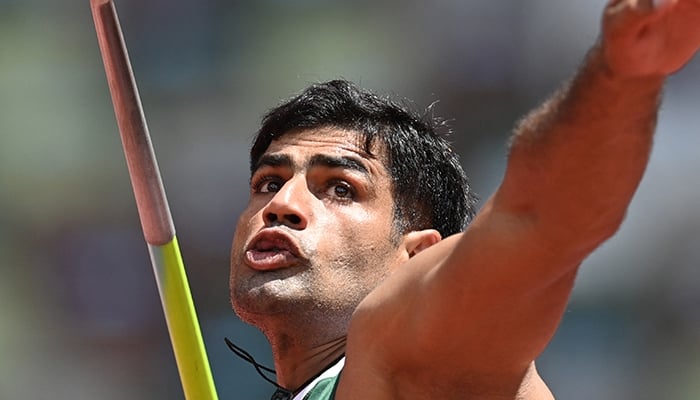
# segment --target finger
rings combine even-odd
[[[679,0],[611,0],[606,7],[603,16],[603,24],[604,28],[608,33],[620,30],[630,33],[634,32],[645,25],[663,16]]]
[[[606,13],[613,15],[641,15],[646,14],[654,10],[657,2],[665,2],[669,0],[611,0],[606,7]]]
[[[606,16],[613,18],[634,18],[647,17],[660,14],[664,12],[679,2],[679,0],[611,0],[606,7],[605,12]]]

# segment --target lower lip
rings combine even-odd
[[[247,265],[254,269],[263,271],[279,269],[289,267],[297,263],[298,259],[290,252],[285,250],[279,251],[268,251],[248,250],[245,254]]]

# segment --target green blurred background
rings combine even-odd
[[[437,113],[452,121],[455,144],[482,200],[494,190],[504,169],[506,141],[513,123],[571,74],[596,37],[603,0],[586,2],[551,0],[322,1],[120,0],[117,5],[166,188],[219,393],[221,399],[266,399],[273,390],[244,362],[230,353],[222,341],[225,335],[270,365],[270,356],[265,339],[230,312],[227,283],[229,244],[235,221],[247,198],[247,149],[263,112],[313,82],[344,76],[380,93],[409,97],[420,109],[438,100]],[[87,0],[0,0],[0,377],[0,399],[162,399],[183,398],[133,198]],[[539,362],[540,371],[560,399],[699,399],[700,393],[700,202],[699,65],[696,61],[669,83],[651,164],[620,233],[585,262],[559,332]]]

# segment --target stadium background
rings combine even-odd
[[[247,364],[230,353],[222,341],[225,335],[270,365],[270,357],[264,337],[238,320],[230,310],[227,284],[229,245],[235,221],[247,198],[247,148],[264,111],[313,82],[344,76],[380,93],[409,97],[419,109],[437,101],[437,113],[452,121],[454,140],[476,190],[484,199],[494,190],[504,169],[506,140],[515,121],[570,76],[597,35],[599,16],[605,1],[510,0],[352,1],[120,0],[117,4],[174,218],[220,399],[267,399],[273,390]],[[168,399],[183,397],[132,195],[87,0],[0,0],[0,399]],[[700,65],[697,60],[669,82],[651,163],[621,231],[585,262],[559,332],[537,365],[558,399],[658,399],[697,400],[700,396],[700,187],[697,176],[700,172]]]

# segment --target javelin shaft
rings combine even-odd
[[[175,234],[175,230],[156,161],[136,84],[114,5],[111,0],[90,0],[100,47],[120,133],[145,238],[149,244],[162,245],[169,242]]]
[[[91,0],[91,7],[108,82],[144,235],[148,246],[159,290],[161,300],[184,392],[187,399],[196,400],[216,400],[217,396],[176,237],[173,223],[145,119],[137,88],[115,7],[111,0]]]

